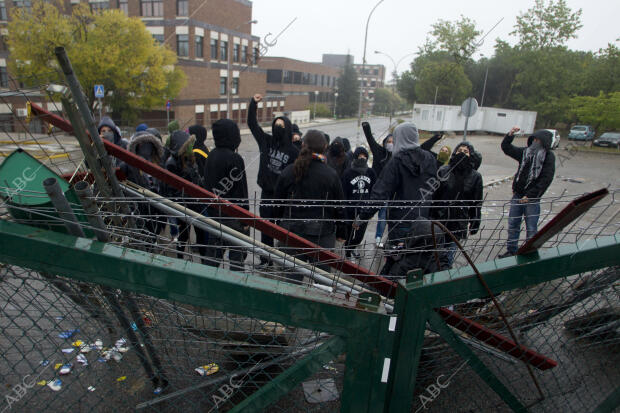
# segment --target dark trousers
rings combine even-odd
[[[301,233],[297,234],[301,237],[326,249],[333,249],[335,246],[336,236],[334,232],[323,235],[309,235]],[[318,262],[318,258],[316,254],[316,250],[300,249],[289,251],[289,254],[295,256],[295,257],[307,262],[312,263]],[[303,278],[303,274],[286,274],[287,278],[292,281],[301,284]],[[329,271],[329,265],[325,264],[318,264],[317,267],[326,271]]]
[[[221,238],[210,236],[208,240],[206,251],[206,258],[203,259],[203,264],[215,267],[219,267],[222,262],[225,251],[228,249],[228,256],[231,270],[242,272],[245,270],[244,263],[247,254],[241,247],[225,245]]]

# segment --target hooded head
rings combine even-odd
[[[474,151],[470,156],[473,168],[476,170],[478,170],[481,165],[482,161],[482,157],[481,153],[475,150]]]
[[[292,135],[293,133],[292,124],[289,119],[285,116],[279,116],[274,119],[272,125],[272,135],[276,141],[279,146],[283,146],[290,145],[292,141]]]
[[[140,123],[136,128],[136,132],[146,131],[148,129],[148,125],[145,123]]]
[[[161,134],[157,128],[149,128],[145,131],[147,132],[159,139],[160,143],[162,142],[162,138]]]
[[[465,172],[469,170],[473,169],[473,164],[471,156],[474,152],[474,148],[472,144],[465,141],[458,144],[455,148],[449,162],[452,168],[453,168],[457,171]]]
[[[382,142],[382,146],[389,152],[392,153],[394,145],[394,139],[392,134],[390,133],[384,138]]]
[[[527,143],[529,147],[533,143],[534,139],[539,139],[543,148],[546,150],[550,150],[552,145],[553,137],[552,132],[543,129],[535,131],[529,138]]]
[[[302,134],[297,124],[292,124],[292,129],[293,141],[300,141],[302,136]]]
[[[350,142],[348,138],[342,138],[342,141],[344,146],[345,152],[350,152],[351,150],[351,146]]]
[[[327,133],[323,133],[324,135],[325,140],[328,145],[329,145],[331,140],[330,141],[330,137]]]
[[[353,153],[353,159],[358,159],[360,155],[364,155],[367,160],[369,158],[369,154],[367,150],[364,147],[360,146],[361,147],[357,147]]]
[[[212,129],[214,141],[216,148],[227,148],[234,151],[238,148],[241,142],[240,131],[238,125],[233,121],[229,119],[221,119],[212,124]]]
[[[133,136],[128,146],[128,150],[140,156],[145,159],[160,164],[164,154],[164,149],[160,139],[159,139],[152,134],[145,131],[142,132]]]
[[[203,146],[207,136],[207,132],[206,128],[201,125],[191,125],[188,130],[190,135],[194,135],[196,138],[196,147],[201,147]]]
[[[179,130],[172,132],[169,138],[167,144],[171,154],[176,157],[180,157],[184,155],[188,155],[188,157],[192,157],[192,153],[195,137],[190,137],[189,133]]]
[[[106,127],[110,129],[113,135],[113,143],[118,145],[121,140],[121,136],[118,128],[110,117],[106,116],[103,116],[98,126],[98,132],[102,135],[102,127]]]
[[[393,154],[396,155],[398,152],[419,147],[419,134],[416,125],[411,122],[404,122],[395,127],[393,132],[394,144]]]
[[[344,156],[345,152],[344,145],[342,138],[338,137],[336,137],[333,142],[329,145],[329,155],[338,158]]]
[[[176,131],[180,129],[180,125],[178,121],[176,120],[174,120],[170,122],[167,127],[168,128],[168,132],[171,134]]]

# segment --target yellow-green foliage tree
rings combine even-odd
[[[39,85],[50,82],[57,82],[63,79],[54,56],[54,47],[64,46],[92,107],[95,100],[93,88],[95,84],[103,84],[106,92],[103,105],[110,107],[115,114],[120,114],[124,119],[134,120],[138,111],[164,105],[167,98],[174,98],[187,82],[184,73],[175,66],[177,59],[175,53],[155,41],[140,19],[129,17],[119,10],[106,10],[99,12],[92,12],[87,4],[76,5],[69,16],[61,12],[59,6],[36,0],[30,10],[23,8],[13,8],[12,19],[8,26],[8,43],[11,54],[9,65],[11,72],[17,75],[24,84]]]

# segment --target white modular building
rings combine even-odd
[[[537,116],[537,112],[516,110],[491,107],[479,107],[476,113],[469,119],[468,126],[468,132],[484,132],[501,134],[505,134],[514,126],[520,127],[523,134],[529,134],[533,133]],[[464,129],[466,117],[461,113],[461,106],[422,104],[414,104],[412,120],[420,130],[432,131],[461,132],[461,134]]]

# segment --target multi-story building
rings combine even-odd
[[[316,101],[328,105],[333,111],[334,95],[337,85],[337,80],[340,74],[340,69],[319,63],[313,63],[282,57],[275,57],[267,56],[259,60],[259,68],[266,70],[266,90],[267,96],[282,96],[286,98],[286,111],[303,110]]]
[[[246,122],[248,100],[254,93],[266,93],[266,72],[258,66],[260,39],[252,34],[252,2],[245,0],[83,0],[88,2],[92,9],[119,8],[129,16],[141,18],[154,38],[178,54],[178,66],[186,73],[187,85],[171,102],[172,118],[176,118],[183,126],[195,123],[209,125],[217,119],[228,117],[240,123]],[[283,111],[286,99],[283,95],[267,99],[260,105],[258,116],[261,121],[270,120],[273,112]],[[0,1],[0,23],[7,20],[12,7],[30,7],[31,1]],[[167,111],[163,108],[143,114],[146,121],[163,127]],[[7,50],[0,48],[0,87],[8,87],[8,75],[6,71]],[[73,4],[78,4],[80,0],[64,0],[67,13]]]
[[[325,65],[341,68],[345,66],[347,63],[354,64],[354,56],[346,54],[322,54],[322,63]]]
[[[362,111],[371,111],[374,104],[374,93],[377,88],[383,88],[385,83],[385,67],[382,65],[364,64],[364,73],[362,73],[362,64],[354,64],[354,68],[358,74],[358,80],[360,83],[362,90],[362,100],[363,104]]]

